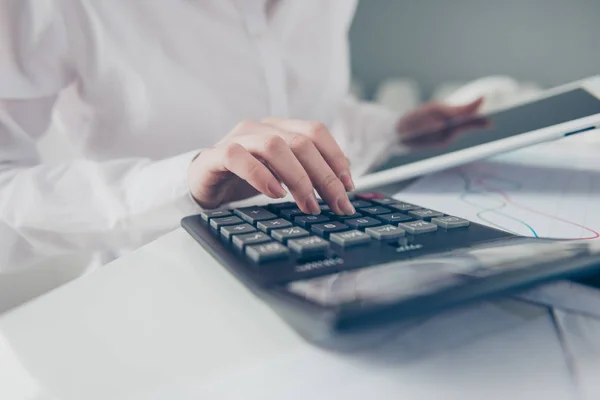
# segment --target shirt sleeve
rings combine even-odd
[[[141,158],[121,159],[99,162],[82,159],[55,165],[43,164],[37,150],[37,142],[49,129],[53,109],[60,92],[73,81],[69,66],[68,46],[60,19],[52,0],[0,0],[0,237],[0,271],[23,268],[38,262],[43,258],[84,251],[114,250],[139,246],[176,227],[182,217],[198,211],[199,207],[192,199],[187,188],[187,169],[198,151],[194,151],[159,161]]]
[[[397,113],[379,104],[359,100],[348,94],[340,108],[332,128],[332,133],[349,159],[351,164],[352,174],[357,177],[368,173],[370,169],[385,159],[388,155],[410,151],[398,141],[395,127],[400,117]]]

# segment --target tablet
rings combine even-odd
[[[594,129],[600,126],[600,75],[550,89],[534,98],[491,113],[477,116],[475,121],[468,119],[460,121],[453,121],[453,128],[469,125],[477,127],[456,138],[447,146],[434,148],[420,148],[405,154],[392,156],[375,166],[368,175],[356,179],[356,186],[360,191],[408,179],[537,144]],[[423,134],[439,135],[442,131],[431,131]]]

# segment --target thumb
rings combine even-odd
[[[448,106],[446,110],[447,116],[449,117],[468,116],[476,113],[482,105],[484,101],[484,97],[479,97],[479,98],[470,103],[464,105],[456,106]]]

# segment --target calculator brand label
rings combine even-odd
[[[300,265],[295,268],[296,272],[306,272],[320,269],[334,266],[343,264],[343,259],[338,257],[337,258],[321,260],[308,263]]]
[[[417,250],[423,248],[423,245],[419,244],[413,244],[409,245],[401,246],[397,248],[396,247],[396,252],[405,252]]]

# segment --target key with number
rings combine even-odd
[[[201,216],[203,220],[208,221],[213,218],[223,217],[232,215],[230,211],[226,210],[213,210],[211,211],[205,211],[201,213]]]
[[[252,225],[246,224],[242,224],[240,225],[235,225],[225,226],[220,229],[221,233],[226,239],[230,240],[233,235],[251,233],[257,231]]]
[[[292,239],[288,241],[288,247],[295,252],[301,255],[317,255],[324,254],[329,247],[329,243],[325,240],[317,236],[312,236],[299,239]]]
[[[388,205],[388,207],[401,212],[420,209],[421,208],[417,206],[412,204],[402,202],[398,202],[398,203]]]
[[[403,229],[410,234],[415,235],[427,233],[437,231],[438,227],[437,225],[429,222],[423,221],[412,221],[414,222],[399,223],[399,227]]]
[[[355,200],[350,203],[356,208],[360,208],[373,206],[373,204],[369,202],[362,200]]]
[[[348,247],[365,244],[369,243],[371,239],[369,235],[363,232],[356,230],[351,230],[346,232],[332,233],[330,236],[330,241],[339,245],[343,247]]]
[[[377,218],[387,223],[392,224],[398,224],[398,223],[412,220],[415,219],[411,217],[401,213],[392,213],[390,214],[378,215]]]
[[[282,217],[289,220],[293,220],[295,217],[305,215],[299,208],[295,207],[296,208],[291,208],[282,210],[280,214],[281,216]]]
[[[469,221],[464,219],[452,216],[446,216],[440,217],[432,218],[431,222],[437,225],[442,228],[447,229],[458,228],[463,227],[467,227],[471,224]]]
[[[264,220],[276,219],[278,217],[269,211],[261,207],[248,207],[246,208],[235,209],[234,213],[249,223],[254,225],[256,222]]]
[[[238,235],[233,235],[232,240],[233,245],[239,249],[243,249],[245,246],[258,244],[272,241],[272,239],[267,235],[261,232],[256,232],[254,233]]]
[[[326,238],[332,233],[347,230],[349,229],[348,226],[343,223],[336,221],[330,221],[330,222],[318,224],[313,225],[311,229],[313,233],[314,233],[322,237]]]
[[[389,225],[384,225],[382,226],[374,227],[365,229],[365,232],[375,239],[378,240],[385,241],[394,240],[404,236],[405,235],[405,231],[397,226]]]
[[[360,207],[360,212],[367,215],[374,216],[390,213],[393,211],[388,208],[387,208],[380,206],[371,206],[373,207],[361,208]]]
[[[444,214],[437,211],[432,210],[428,209],[421,209],[417,210],[413,210],[408,212],[408,214],[414,217],[428,220],[432,218],[445,216],[444,215]]]
[[[398,203],[398,200],[396,200],[392,198],[379,198],[381,199],[376,199],[370,200],[377,205],[384,206],[390,205]]]
[[[304,215],[306,216],[295,217],[294,222],[303,227],[308,229],[312,225],[317,223],[321,223],[329,221],[329,220],[330,219],[323,215]]]
[[[210,224],[214,229],[218,229],[222,227],[222,226],[233,225],[241,224],[244,222],[239,217],[235,216],[227,216],[229,217],[214,218],[210,220]]]
[[[338,220],[342,221],[355,218],[362,217],[362,214],[358,213],[355,213],[351,215],[338,215],[330,211],[331,212],[326,213],[326,214],[329,218]]]
[[[281,229],[273,230],[270,235],[275,239],[283,243],[287,243],[287,240],[292,239],[304,237],[309,235],[309,232],[302,228],[293,226],[292,227]]]
[[[357,229],[364,229],[368,227],[370,227],[382,225],[382,222],[380,220],[370,217],[360,217],[362,218],[353,219],[345,221],[350,227]]]
[[[290,227],[293,225],[288,221],[284,219],[280,218],[277,219],[264,221],[259,221],[257,224],[257,228],[262,231],[266,233],[270,233],[272,230],[276,229],[280,229]]]
[[[277,242],[272,242],[268,243],[248,246],[245,249],[246,255],[255,262],[258,263],[279,259],[286,258],[289,256],[290,252],[288,248]]]

